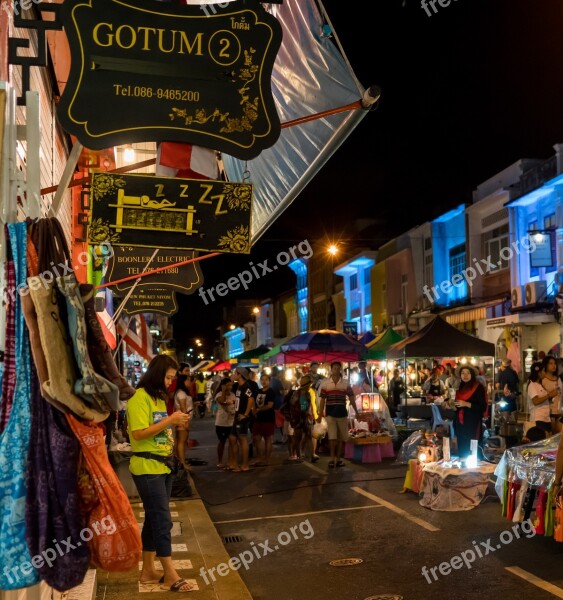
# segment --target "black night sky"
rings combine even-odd
[[[331,237],[375,249],[394,236],[434,218],[458,204],[471,202],[472,191],[482,182],[521,158],[547,158],[554,153],[553,144],[563,141],[563,5],[558,0],[453,0],[447,8],[435,3],[437,13],[429,17],[418,0],[381,0],[352,3],[339,0],[325,0],[325,7],[355,73],[365,88],[376,83],[383,91],[378,110],[371,111],[311,183],[256,244],[250,257],[223,256],[203,262],[204,286],[214,285],[245,268],[250,260],[262,260],[294,242]],[[184,337],[202,336],[212,345],[215,326],[220,324],[219,302],[207,309],[198,296],[180,298],[182,309],[175,321],[175,336],[180,347]],[[268,296],[292,287],[294,276],[287,268],[264,278],[250,290],[252,297]],[[339,189],[341,180],[356,180],[357,194],[352,203]],[[357,235],[356,222],[372,222],[366,238]],[[225,301],[235,300],[232,291]]]

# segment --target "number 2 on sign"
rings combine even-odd
[[[216,216],[227,214],[228,210],[221,210],[225,195],[221,194],[210,196],[208,200],[207,198],[214,186],[202,184],[200,187],[204,189],[203,193],[199,200],[199,203],[208,204],[212,204],[212,201],[217,199],[218,201],[215,213]]]

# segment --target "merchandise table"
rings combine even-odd
[[[486,495],[490,477],[494,472],[497,465],[493,464],[480,462],[476,468],[457,468],[444,466],[444,461],[423,464],[422,469],[422,474],[420,486],[420,505],[438,511],[463,511],[470,510],[479,505]]]
[[[369,438],[360,438],[352,439],[345,443],[344,456],[346,459],[355,460],[364,463],[378,463],[382,462],[383,458],[394,458],[395,455],[391,436],[382,435]]]

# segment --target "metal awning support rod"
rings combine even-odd
[[[98,289],[105,288],[129,281],[138,279],[164,271],[173,268],[175,268],[199,261],[217,256],[222,253],[217,252],[197,257],[184,261],[164,266],[139,274],[95,286]]]
[[[130,171],[149,166],[154,165],[157,159],[148,159],[148,160],[118,168],[110,171],[105,171],[103,172],[113,174],[118,173],[126,173]],[[69,182],[67,186],[69,188],[77,186],[82,185],[90,181],[90,176],[74,180]],[[41,195],[44,195],[55,192],[57,191],[59,186],[54,186],[50,187],[41,189]]]
[[[379,90],[378,86],[373,86],[364,92],[364,98],[344,106],[331,109],[282,123],[281,128],[287,128],[313,121],[344,112],[363,109],[369,109],[379,99],[380,90],[376,96],[372,95],[373,90]],[[41,189],[41,195],[52,193],[56,191],[57,195],[53,204],[55,214],[58,210],[58,206],[61,202],[58,199],[60,193],[64,193],[67,187],[72,187],[84,184],[90,180],[90,176],[72,181],[66,177],[67,173],[67,169],[71,164],[73,173],[83,146],[77,142],[73,147],[73,151],[69,157],[63,178],[58,186],[49,187]],[[155,158],[107,171],[107,173],[125,173],[156,164]],[[71,158],[74,158],[73,154],[77,146],[81,147],[75,162],[71,162]],[[66,178],[68,180],[66,184],[62,189],[62,192],[59,191]]]

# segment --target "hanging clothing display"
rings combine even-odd
[[[30,436],[30,372],[31,366],[29,340],[21,306],[21,298],[17,291],[26,285],[27,223],[7,224],[6,231],[8,258],[8,267],[12,262],[14,275],[7,290],[7,311],[13,326],[7,332],[6,347],[11,345],[14,350],[14,360],[4,364],[2,379],[2,406],[7,399],[4,395],[4,383],[8,380],[13,391],[11,406],[5,428],[0,435],[0,590],[12,590],[36,584],[39,580],[37,572],[31,565],[31,556],[26,542],[25,519],[26,497],[25,473]]]
[[[502,516],[516,523],[531,520],[536,534],[551,536],[557,541],[563,541],[563,527],[557,528],[558,523],[563,521],[561,509],[555,508],[553,494],[554,490],[555,464],[560,434],[528,444],[507,449],[495,469],[496,480],[495,489],[503,505]]]
[[[7,286],[5,291],[6,334],[5,359],[0,369],[0,515],[0,590],[14,590],[30,586],[42,581],[59,592],[65,592],[82,582],[91,564],[112,571],[126,571],[136,567],[141,551],[140,531],[126,493],[109,462],[101,422],[135,392],[118,371],[103,335],[94,309],[92,285],[83,289],[72,272],[69,252],[61,225],[56,219],[44,218],[6,226],[8,257],[1,266]],[[60,276],[59,269],[72,274]]]

